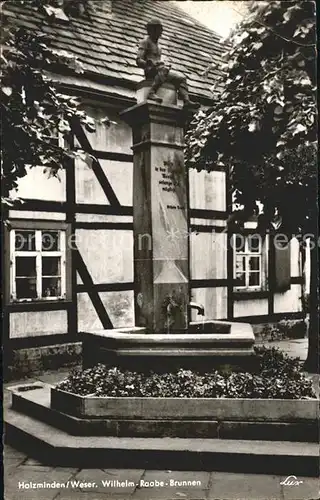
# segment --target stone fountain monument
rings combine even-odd
[[[146,79],[137,86],[137,104],[122,112],[122,118],[132,126],[134,162],[133,185],[134,265],[134,291],[135,327],[82,333],[84,365],[89,366],[99,362],[114,364],[125,363],[132,365],[153,366],[157,359],[162,366],[177,365],[177,357],[180,357],[180,363],[197,364],[205,359],[210,362],[235,361],[253,354],[254,337],[251,326],[247,324],[213,321],[190,322],[190,309],[194,306],[203,317],[206,313],[201,305],[190,303],[188,211],[188,176],[184,161],[184,127],[198,106],[190,101],[185,77],[162,62],[158,41],[163,29],[160,21],[154,20],[147,24],[148,36],[141,42],[137,56],[137,64],[144,69]],[[178,104],[177,95],[181,98],[184,106]]]
[[[116,468],[191,470],[218,470],[265,473],[267,464],[269,474],[284,474],[317,475],[319,463],[317,401],[262,400],[166,397],[114,397],[91,394],[83,396],[43,383],[36,382],[10,387],[12,404],[6,411],[6,439],[12,445],[50,466],[99,469]],[[135,327],[129,328],[86,332],[82,334],[84,364],[93,366],[97,361],[120,366],[130,364],[139,370],[145,367],[165,369],[194,364],[198,369],[209,365],[238,364],[241,358],[247,367],[253,352],[254,336],[250,325],[217,321],[190,322],[190,305],[204,315],[203,306],[189,303],[188,209],[187,178],[183,153],[183,127],[194,107],[183,91],[185,107],[178,106],[176,97],[177,85],[168,78],[159,85],[156,75],[139,85],[137,104],[125,111],[122,116],[132,125],[134,160],[133,204],[134,224]],[[285,443],[278,440],[291,440],[298,432],[297,438],[314,442]],[[98,487],[94,482],[83,487]]]

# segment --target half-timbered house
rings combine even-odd
[[[64,361],[79,349],[78,332],[134,325],[133,294],[134,285],[133,268],[132,173],[132,135],[130,127],[120,119],[119,113],[136,102],[136,85],[144,76],[135,63],[137,44],[144,35],[146,22],[152,18],[160,18],[164,26],[162,45],[164,56],[170,59],[173,66],[187,75],[192,98],[205,107],[211,104],[211,87],[219,76],[219,69],[206,70],[212,61],[218,61],[224,49],[217,35],[179,9],[173,2],[118,0],[104,0],[96,3],[96,11],[71,17],[59,16],[52,21],[30,6],[11,5],[6,14],[26,28],[51,34],[53,46],[76,55],[83,65],[84,73],[76,74],[66,69],[54,77],[62,90],[81,97],[88,114],[96,120],[96,132],[88,133],[79,126],[73,126],[73,142],[96,157],[91,166],[79,159],[61,170],[60,179],[49,177],[42,167],[32,168],[19,184],[19,196],[24,202],[11,207],[6,214],[9,222],[5,229],[4,250],[5,291],[4,296],[4,336],[8,353],[12,353],[10,364],[20,365],[24,368],[50,366],[45,364],[43,354],[52,361],[58,352]],[[218,166],[212,173],[189,171],[191,295],[193,301],[204,305],[206,319],[228,319],[262,323],[287,317],[298,318],[302,316],[302,270],[298,242],[293,239],[287,252],[277,252],[268,236],[257,241],[249,237],[255,230],[256,222],[247,222],[243,244],[234,245],[226,230],[226,220],[232,204],[225,170]],[[109,128],[99,119],[106,116],[114,122]]]

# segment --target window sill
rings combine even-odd
[[[253,291],[245,290],[241,291],[237,290],[233,292],[233,296],[234,300],[248,300],[263,299],[268,298],[269,294],[269,292],[265,290],[251,290]]]
[[[30,303],[35,304],[33,303],[58,302],[64,302],[68,299],[65,297],[59,297],[51,296],[49,297],[44,298],[40,299],[39,298],[29,299],[11,299],[10,302],[12,304],[26,304]]]
[[[35,311],[63,310],[67,308],[73,302],[69,299],[59,299],[55,300],[19,301],[12,301],[7,304],[7,307],[10,312]]]

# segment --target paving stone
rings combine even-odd
[[[281,484],[280,486],[281,476],[275,476],[252,474],[242,474],[224,473],[212,472],[211,481],[211,485],[207,499],[232,500],[281,500]]]
[[[59,490],[55,489],[34,488],[26,489],[19,488],[18,478],[14,478],[6,475],[4,485],[5,483],[4,490],[5,494],[4,498],[7,500],[53,500],[57,494]],[[38,482],[46,480],[43,476],[41,479],[38,479]],[[32,480],[29,474],[29,481]]]
[[[14,448],[7,444],[5,444],[3,448],[4,453],[6,457],[15,457],[15,458],[19,456],[26,458],[26,454]]]
[[[144,471],[141,469],[132,469],[128,470],[116,469],[83,469],[77,473],[73,479],[73,481],[81,481],[85,483],[95,483],[88,487],[75,486],[81,490],[87,492],[91,491],[95,493],[101,493],[106,494],[115,493],[119,495],[124,494],[132,494],[139,484],[139,481]]]
[[[308,344],[308,340],[306,337],[305,339],[293,340],[295,339],[288,340],[284,340],[268,343],[270,342],[258,342],[257,345],[261,345],[262,344],[268,347],[275,347],[289,355],[291,357],[299,357],[303,361],[307,358]]]
[[[15,458],[11,457],[7,458],[5,456],[3,461],[5,470],[6,470],[18,467],[20,465],[24,463],[25,458]]]
[[[129,497],[127,493],[125,496],[119,496],[113,493],[112,494],[104,493],[83,492],[79,490],[70,490],[66,491],[61,491],[53,500],[128,500],[132,497]]]
[[[54,385],[61,381],[68,376],[71,370],[71,368],[67,370],[65,370],[59,369],[59,370],[52,372],[45,372],[42,374],[36,377],[38,381]]]
[[[9,381],[4,384],[4,388],[6,388],[6,389],[16,385],[23,384],[31,384],[36,382],[38,378],[34,377],[27,377],[27,376],[18,380],[13,380]]]
[[[174,490],[165,488],[143,488],[145,489],[136,490],[130,499],[131,500],[205,500],[207,497],[207,490],[200,490],[192,489],[186,490],[178,489]]]
[[[56,466],[52,468],[55,470],[53,471],[64,471],[69,473],[70,475],[71,476],[75,476],[79,471],[80,473],[80,468],[74,468],[62,467]]]
[[[6,482],[4,489],[4,496],[5,500],[55,500],[57,494],[57,490],[45,490],[41,489],[33,490],[24,490],[12,489]]]
[[[23,453],[7,445],[4,445],[3,453],[4,457],[4,465],[5,469],[9,468],[10,467],[17,466],[24,462],[26,460],[27,456]]]
[[[158,470],[146,470],[143,476],[143,480],[146,481],[162,480],[168,482],[171,480],[176,481],[201,481],[201,488],[207,489],[209,484],[210,478],[210,472],[200,471],[191,471],[169,470],[164,471]]]
[[[314,500],[320,498],[320,482],[319,478],[301,477],[297,476],[298,481],[303,481],[303,483],[299,485],[295,486],[288,486],[282,485],[282,489],[283,495],[284,500]],[[285,479],[284,477],[280,480],[282,481]]]
[[[17,469],[17,465],[13,464],[9,464],[5,462],[4,463],[4,479],[8,476],[10,475],[12,477],[17,474],[18,475]]]
[[[21,500],[22,498],[25,500],[53,500],[54,498],[61,490],[60,488],[26,488],[21,487],[30,483],[42,483],[47,482],[51,483],[55,481],[59,483],[66,483],[71,476],[70,472],[67,470],[55,470],[51,469],[48,471],[46,467],[34,466],[21,466],[10,471],[5,470],[5,500]]]
[[[49,469],[52,469],[52,467],[46,466],[43,465],[43,463],[33,458],[29,457],[25,459],[24,465],[27,466],[36,466],[45,467]]]
[[[69,474],[70,477],[74,476],[78,473],[80,469],[78,468],[61,467],[57,467],[45,465],[40,462],[39,461],[32,458],[27,458],[26,460],[19,464],[17,474],[19,474],[19,472],[22,468],[26,468],[26,469],[31,471],[32,470],[41,472],[46,473],[53,473],[53,475],[56,471],[58,473],[61,471],[66,474]]]
[[[19,471],[24,470],[27,472],[33,471],[37,471],[41,472],[46,473],[52,472],[54,469],[52,466],[44,465],[41,463],[33,463],[33,460],[31,463],[27,463],[25,462],[21,463],[18,467]]]
[[[209,486],[210,474],[209,472],[189,471],[146,471],[142,478],[141,478],[139,487],[133,494],[133,500],[139,500],[164,499],[184,498],[187,499],[200,499],[205,498]],[[194,484],[185,485],[185,481],[192,481]]]

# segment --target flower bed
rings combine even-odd
[[[95,396],[119,397],[188,398],[232,398],[267,399],[307,399],[316,397],[311,383],[301,371],[300,360],[291,358],[274,348],[259,347],[255,349],[259,362],[259,371],[253,374],[245,372],[231,373],[224,373],[214,370],[207,373],[199,373],[191,370],[179,369],[175,372],[169,373],[147,373],[127,371],[116,367],[111,368],[100,364],[95,367],[81,371],[73,370],[68,377],[56,387],[61,390],[82,396],[90,395]]]

